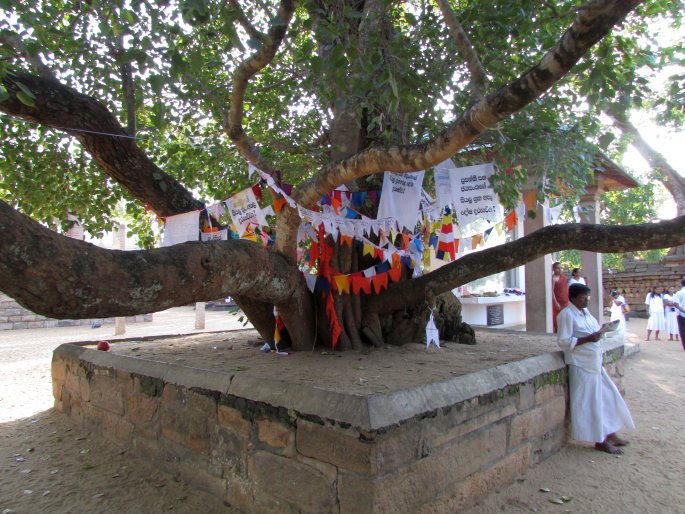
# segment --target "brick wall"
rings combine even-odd
[[[666,289],[670,286],[680,289],[681,282],[685,277],[685,258],[681,256],[667,256],[662,261],[650,263],[641,261],[629,261],[625,263],[623,271],[603,270],[604,297],[609,305],[611,291],[616,290],[622,293],[631,307],[631,316],[642,317],[647,317],[647,307],[644,302],[647,294],[653,287],[659,285]]]

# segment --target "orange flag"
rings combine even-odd
[[[387,289],[388,281],[388,277],[387,273],[382,273],[374,276],[371,279],[376,294],[379,294],[383,288]]]
[[[400,280],[401,276],[402,267],[399,265],[398,266],[394,266],[388,273],[389,278],[394,282],[398,282]]]
[[[333,208],[336,215],[339,215],[339,209],[341,205],[341,200],[333,196],[329,199],[331,200],[331,204]]]
[[[282,197],[277,199],[273,202],[274,209],[276,213],[280,213],[283,207],[286,202],[285,198]]]
[[[506,216],[505,220],[508,232],[509,231],[511,231],[514,227],[517,221],[516,211],[512,211]]]

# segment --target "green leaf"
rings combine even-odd
[[[613,133],[609,132],[602,134],[599,138],[599,143],[602,148],[606,149],[609,147],[610,143],[614,141],[616,137]]]
[[[18,91],[16,94],[17,98],[19,99],[21,103],[30,107],[34,107],[36,106],[34,97],[27,94],[23,91]]]
[[[167,190],[167,186],[166,182],[162,181],[160,181],[158,182],[160,189],[164,192],[168,191]]]
[[[35,99],[35,96],[33,92],[24,84],[16,80],[16,84],[21,90],[24,94],[32,99]]]
[[[123,15],[123,16],[129,24],[133,25],[139,22],[139,19],[137,15],[134,11],[128,10],[124,10]]]
[[[392,73],[390,73],[389,77],[389,81],[393,94],[395,98],[399,98],[398,88],[397,83]]]
[[[158,95],[161,94],[165,81],[163,77],[159,75],[151,75],[148,80],[149,83],[154,93]]]
[[[0,83],[0,102],[4,102],[6,100],[10,98],[10,96],[7,90]]]

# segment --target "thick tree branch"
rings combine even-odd
[[[248,297],[251,305],[263,304],[291,306],[303,304],[299,294],[306,290],[301,274],[280,256],[245,240],[188,243],[160,249],[141,251],[124,251],[106,250],[90,244],[58,235],[0,201],[0,289],[34,312],[56,318],[78,318],[123,316],[157,311],[198,301],[207,301],[226,296]],[[246,269],[261,270],[249,275],[245,273]]]
[[[631,136],[633,145],[647,162],[655,173],[657,179],[662,182],[674,199],[676,203],[677,211],[678,216],[685,213],[685,178],[674,169],[663,156],[648,144],[641,135],[638,129],[631,123],[627,117],[606,112],[613,120],[614,125],[626,134]]]
[[[458,49],[465,61],[468,69],[471,75],[471,80],[470,85],[471,91],[470,95],[472,104],[479,101],[483,98],[488,82],[487,76],[473,45],[447,0],[437,0],[437,3]]]
[[[429,291],[436,295],[477,279],[520,266],[544,255],[563,250],[573,249],[604,253],[635,251],[673,247],[685,243],[685,215],[674,219],[658,223],[624,226],[610,226],[586,224],[566,224],[545,227],[515,241],[467,255],[434,271],[412,280],[391,284],[384,294],[370,298],[367,307],[370,312],[387,313],[407,305],[412,305],[425,299]]]
[[[272,22],[268,34],[268,38],[263,41],[261,47],[248,59],[239,65],[234,76],[231,97],[231,103],[229,115],[229,124],[226,128],[229,136],[236,146],[239,152],[250,162],[264,171],[269,172],[273,170],[272,166],[263,160],[255,146],[246,133],[242,124],[244,113],[244,100],[248,84],[251,78],[265,67],[271,63],[285,35],[294,11],[294,2],[290,0],[282,0],[277,15]]]
[[[128,135],[106,107],[94,99],[78,92],[53,79],[47,79],[27,74],[6,74],[2,81],[11,97],[0,104],[0,112],[38,123],[67,133],[75,137],[93,157],[105,173],[117,181],[136,198],[148,205],[160,216],[172,215],[199,209],[205,205],[193,198],[190,192],[154,164]],[[32,91],[35,97],[35,107],[25,105],[15,95],[20,89],[17,83],[21,83]]]
[[[332,163],[295,191],[295,198],[301,205],[312,206],[324,194],[328,193],[341,184],[365,176],[384,171],[413,172],[429,168],[450,157],[471,142],[485,130],[526,106],[544,93],[569,72],[573,65],[597,42],[601,39],[638,4],[641,0],[597,0],[589,4],[579,13],[571,27],[567,30],[556,45],[542,59],[538,64],[510,84],[489,95],[484,99],[468,108],[461,117],[440,134],[426,143],[414,145],[369,148],[347,159]]]

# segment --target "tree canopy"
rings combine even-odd
[[[589,140],[601,132],[596,113],[623,96],[628,83],[632,102],[647,88],[640,74],[646,61],[673,58],[674,50],[653,45],[654,23],[678,23],[682,12],[675,3],[607,0],[546,2],[393,2],[385,0],[285,1],[192,0],[153,2],[147,0],[35,2],[30,6],[3,0],[0,22],[0,111],[2,115],[0,198],[0,288],[34,311],[59,318],[137,314],[232,295],[264,336],[273,331],[272,307],[276,304],[295,346],[304,347],[318,336],[328,344],[332,335],[316,323],[321,299],[310,293],[295,263],[299,212],[286,205],[277,216],[273,250],[239,239],[123,253],[103,250],[61,237],[36,222],[51,224],[73,213],[93,234],[109,228],[124,212],[145,244],[152,246],[149,218],[192,211],[250,186],[247,161],[280,181],[294,184],[292,199],[309,209],[340,184],[359,191],[380,183],[381,172],[408,173],[431,168],[449,158],[464,165],[495,158],[501,171],[491,179],[505,207],[514,208],[524,188],[535,189],[540,199],[554,195],[580,198],[593,175],[597,151]],[[604,252],[661,248],[685,242],[682,217],[667,223],[630,226],[551,226],[506,245],[464,257],[422,277],[393,283],[383,293],[335,306],[351,344],[382,341],[379,318],[421,303],[470,280],[520,265],[545,253],[570,248]],[[359,264],[341,249],[338,265],[350,271]]]

